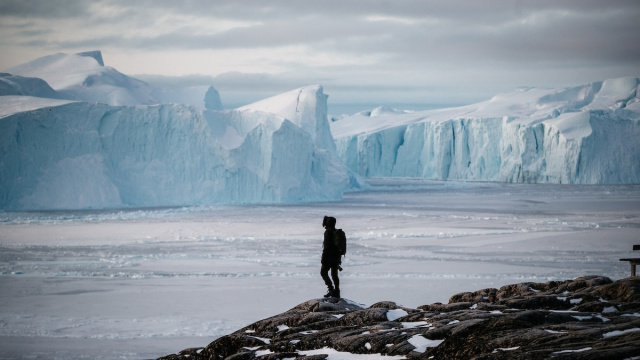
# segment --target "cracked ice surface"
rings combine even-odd
[[[323,215],[333,215],[348,235],[349,244],[341,275],[343,296],[366,305],[387,299],[409,307],[445,301],[455,293],[527,281],[543,282],[598,273],[616,279],[628,276],[628,265],[617,260],[629,254],[640,233],[640,185],[538,185],[440,182],[406,179],[370,179],[371,190],[345,195],[345,201],[313,204],[163,208],[157,209],[0,213],[0,344],[5,358],[36,356],[43,358],[153,358],[194,346],[204,346],[216,338],[253,322],[287,310],[304,301],[321,296],[325,289],[319,274]]]

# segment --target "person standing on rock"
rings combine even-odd
[[[336,219],[333,217],[324,216],[322,225],[325,228],[323,246],[323,250],[321,260],[321,276],[328,288],[328,293],[323,297],[335,297],[340,298],[340,293],[338,271],[341,270],[341,255],[338,249],[336,237],[335,233]],[[331,278],[329,278],[329,269],[331,272]]]

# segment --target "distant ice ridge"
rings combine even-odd
[[[125,105],[148,105],[168,103],[173,103],[193,106],[199,110],[209,109],[214,110],[223,109],[218,92],[212,86],[180,87],[172,88],[154,87],[144,82],[121,73],[115,69],[105,65],[100,51],[89,51],[76,54],[67,54],[61,53],[45,56],[15,67],[5,70],[8,74],[25,78],[35,78],[44,80],[50,89],[55,91],[44,96],[33,93],[6,93],[10,95],[26,95],[95,102],[116,106]],[[2,81],[0,77],[0,95],[2,92]]]
[[[327,97],[320,86],[305,87],[235,110],[222,111],[219,95],[213,87],[194,89],[202,95],[203,107],[172,104],[145,105],[163,96],[176,98],[194,91],[160,92],[144,83],[104,66],[99,51],[75,55],[58,54],[35,60],[12,70],[28,76],[46,78],[61,99],[49,99],[17,93],[20,86],[9,84],[13,95],[0,97],[0,210],[70,209],[204,205],[231,203],[272,203],[340,200],[344,191],[360,186],[359,178],[338,160],[327,119]]]
[[[555,90],[530,88],[496,96],[488,101],[463,107],[406,113],[380,108],[370,112],[359,113],[332,123],[331,128],[340,158],[350,169],[366,177],[417,177],[441,180],[460,180],[535,183],[607,184],[640,183],[640,120],[639,79],[631,77],[607,80],[573,88]]]

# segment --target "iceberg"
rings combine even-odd
[[[37,104],[24,110],[0,118],[0,204],[4,210],[111,208],[196,205],[208,205],[226,203],[270,203],[337,200],[358,181],[330,151],[313,146],[312,136],[287,119],[270,113],[239,110],[199,112],[188,106],[175,104],[115,107],[98,103],[50,101],[42,103],[42,99],[30,98]],[[15,101],[15,97],[0,97],[0,107]],[[326,107],[326,103],[319,103],[308,107]],[[322,87],[315,90],[322,94]]]
[[[192,106],[199,110],[209,109],[214,110],[222,110],[222,104],[217,90],[211,86],[175,87],[154,87],[145,82],[121,73],[115,69],[105,65],[100,51],[89,51],[76,54],[67,54],[61,53],[45,56],[6,70],[7,75],[29,79],[36,79],[45,83],[39,86],[39,93],[21,93],[14,91],[5,93],[5,95],[26,95],[103,103],[114,106],[129,105],[146,105],[174,103]],[[0,79],[0,92],[3,85]]]
[[[640,80],[636,78],[618,78],[566,89],[548,89],[524,88],[512,93],[500,94],[487,101],[462,107],[426,111],[402,112],[381,108],[343,118],[330,124],[339,157],[351,170],[365,177],[414,177],[438,180],[455,180],[532,183],[587,184],[611,184],[640,183],[640,101],[638,95]]]
[[[146,83],[123,74],[111,67],[105,66],[100,51],[92,51],[78,54],[68,54],[60,53],[39,58],[29,62],[6,70],[10,74],[18,76],[39,78],[45,81],[49,86],[68,99],[102,103],[116,106],[121,105],[144,105],[160,103],[151,94],[154,88]]]
[[[63,99],[64,97],[52,88],[43,80],[39,78],[18,76],[6,73],[0,73],[0,96],[8,96],[12,95],[40,97],[58,99]]]
[[[151,95],[158,90],[103,65],[99,51],[72,55],[59,54],[42,58],[9,70],[45,80],[57,94],[64,94],[63,99],[14,95],[0,96],[0,197],[0,210],[87,209],[252,203],[281,203],[340,200],[344,192],[361,185],[358,177],[339,161],[328,124],[326,96],[321,86],[311,86],[299,89],[234,110],[222,110],[219,94],[212,86],[196,90],[202,94],[200,107],[176,103],[152,103],[159,100]],[[193,93],[193,89],[185,89],[183,94]]]
[[[315,105],[321,103],[326,103],[327,97],[322,91],[321,86],[308,86],[282,94],[242,107],[238,108],[239,111],[263,112],[275,114],[285,119],[288,119],[303,130],[311,135],[313,143],[319,148],[335,152],[335,143],[331,133],[328,121],[318,121],[318,119],[327,119],[327,107]]]

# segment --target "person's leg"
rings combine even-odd
[[[330,269],[332,269],[330,267],[326,265],[322,265],[320,273],[322,278],[327,286],[329,291],[333,291],[334,287],[328,274]],[[333,275],[333,270],[332,272],[332,277]]]
[[[338,275],[339,267],[340,266],[336,265],[331,267],[331,276],[333,280],[334,290],[334,296],[336,297],[340,297],[340,286],[339,288],[340,281]]]

